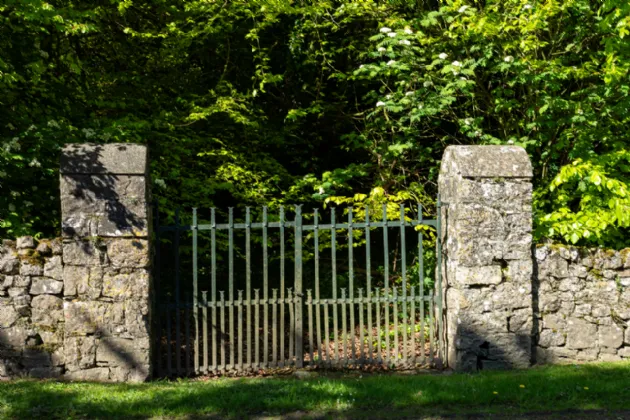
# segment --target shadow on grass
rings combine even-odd
[[[554,410],[585,409],[606,409],[611,410],[630,409],[629,363],[547,367],[523,371],[501,372],[486,372],[478,374],[428,375],[404,376],[382,375],[336,379],[321,377],[304,380],[290,378],[226,379],[204,382],[199,381],[159,382],[140,384],[98,384],[21,381],[0,384],[1,415],[11,418],[37,417],[56,418],[79,417],[106,417],[129,418],[171,417],[206,418],[230,416],[239,417],[254,415],[285,415],[298,412],[339,417],[396,417],[403,413],[423,414],[518,413]]]

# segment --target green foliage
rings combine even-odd
[[[177,207],[279,206],[300,202],[313,207],[328,205],[352,206],[358,218],[369,205],[377,218],[381,205],[387,204],[388,218],[398,218],[398,204],[423,204],[426,218],[434,215],[437,176],[443,148],[451,144],[517,144],[526,148],[534,163],[535,183],[536,237],[620,247],[628,245],[627,163],[630,50],[630,4],[621,0],[391,1],[360,0],[324,1],[253,0],[246,2],[169,1],[43,1],[9,0],[0,5],[0,231],[3,235],[56,234],[59,216],[51,211],[51,196],[58,212],[58,158],[61,145],[67,142],[138,142],[150,145],[155,195],[169,220]]]

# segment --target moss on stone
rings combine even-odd
[[[43,266],[45,262],[44,257],[40,253],[33,249],[27,249],[25,253],[16,255],[23,262],[32,265],[36,265]]]

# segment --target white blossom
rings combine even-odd
[[[469,80],[465,77],[460,77],[460,80],[464,81]]]
[[[480,137],[481,136],[481,132],[477,130],[478,131],[474,131],[476,132],[474,133],[476,137]]]
[[[468,126],[470,126],[472,123],[472,119],[470,118],[466,118],[464,121],[464,123]]]
[[[515,144],[514,143],[514,140],[508,140],[508,142],[507,143],[511,145]]]
[[[407,28],[405,28],[404,31],[405,34],[409,35],[413,34],[413,31],[411,29]]]
[[[433,85],[434,84],[430,81],[425,81],[423,84],[424,87],[427,88]]]
[[[504,61],[508,63],[512,63],[514,61],[514,57],[509,55],[504,57]]]
[[[41,167],[41,164],[35,157],[29,164],[30,167]]]
[[[415,92],[413,91],[408,91],[404,94],[407,96],[413,96]]]
[[[448,54],[444,53],[442,53],[438,56],[441,60],[445,60],[448,56]]]
[[[386,50],[386,48],[384,47],[379,47],[378,50],[380,52],[385,52]]]
[[[362,69],[366,66],[363,64],[362,64],[358,67],[361,69]]]
[[[14,204],[10,204],[9,203],[8,208],[10,212],[14,212],[16,209],[15,205]]]
[[[418,109],[423,109],[423,104],[419,104],[421,105],[418,105]]]
[[[396,62],[395,60],[391,60],[387,62],[387,65],[390,66],[396,63]]]
[[[385,103],[382,101],[378,101],[376,104],[377,107],[380,107],[385,106]]]
[[[388,100],[392,98],[392,95],[391,94],[387,94],[386,96],[386,100],[387,98]]]
[[[525,10],[527,10],[532,9],[532,5],[531,4],[527,4],[522,8]]]
[[[401,40],[400,39],[399,44],[403,45],[407,45],[407,46],[411,45],[411,42],[408,40]]]
[[[387,27],[382,27],[380,30],[381,33],[387,33],[391,32],[391,29]]]
[[[453,61],[452,64],[452,66],[456,67],[460,67],[463,65],[458,61]]]
[[[325,194],[325,192],[324,188],[320,186],[318,192],[321,195]]]
[[[392,38],[397,36],[397,33],[395,32],[389,32],[387,35]]]
[[[464,11],[470,7],[468,5],[464,5],[459,8],[458,13],[461,13],[466,12]]]

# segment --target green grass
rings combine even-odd
[[[207,381],[160,381],[143,384],[108,384],[44,382],[22,380],[0,384],[0,415],[6,418],[53,418],[116,417],[120,418],[229,416],[240,417],[251,415],[277,415],[296,412],[325,413],[333,417],[351,416],[392,417],[405,413],[423,414],[504,413],[518,414],[540,411],[576,409],[585,410],[599,409],[616,410],[630,410],[630,363],[601,364],[547,367],[507,372],[485,372],[477,374],[362,375],[358,373],[346,376],[330,377],[320,376],[302,381],[291,377],[211,380]]]

